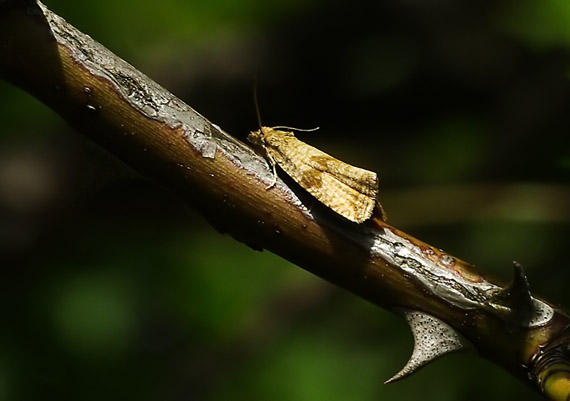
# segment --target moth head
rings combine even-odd
[[[261,147],[265,145],[263,131],[262,133],[262,129],[256,131],[252,131],[247,137],[248,141],[254,145],[259,146]]]

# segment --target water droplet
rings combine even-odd
[[[280,235],[281,233],[281,231],[278,225],[277,224],[273,224],[274,232],[276,235]]]
[[[91,96],[93,92],[91,88],[87,86],[84,86],[83,89],[84,94],[88,96]]]
[[[199,130],[196,130],[185,125],[183,127],[184,132],[183,137],[192,147],[200,153],[203,157],[212,159],[215,157],[217,146],[211,135],[207,135],[203,132]]]
[[[88,104],[86,106],[89,112],[93,113],[97,113],[98,111],[98,110],[94,105]]]
[[[446,254],[442,254],[442,255],[440,258],[441,263],[446,266],[450,266],[450,265],[454,264],[455,261],[453,256]]]
[[[151,105],[145,104],[141,106],[141,109],[143,113],[149,116],[156,116],[156,111]]]

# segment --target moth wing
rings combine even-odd
[[[280,147],[280,151],[274,156],[282,169],[305,189],[321,202],[342,216],[352,221],[360,223],[368,219],[372,214],[375,205],[378,188],[378,181],[376,173],[344,163],[317,149],[292,138],[296,143],[291,146]]]
[[[375,199],[378,192],[378,178],[376,173],[371,171],[356,167],[335,159],[315,155],[310,158],[311,162],[311,165],[314,169],[329,172],[334,172],[334,176],[337,180],[364,195],[371,197]]]
[[[324,189],[318,197],[321,202],[339,214],[352,221],[360,223],[370,218],[374,209],[376,203],[375,198],[367,195],[343,182],[335,175],[323,172],[321,174],[322,188]]]
[[[376,199],[378,191],[378,182],[377,173],[360,168],[338,160],[314,147],[310,147],[307,153],[306,162],[313,169],[331,174],[337,180],[362,194]]]

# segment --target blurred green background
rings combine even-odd
[[[46,1],[48,7],[156,80],[226,131],[242,139],[257,125],[252,99],[253,77],[257,76],[261,112],[264,124],[322,128],[316,133],[301,135],[302,139],[346,161],[380,172],[382,200],[393,225],[507,280],[514,259],[526,268],[533,291],[558,304],[570,306],[570,272],[565,258],[570,230],[570,112],[570,4],[567,0],[467,1],[372,0],[361,2],[302,0],[169,0],[154,4],[132,1]],[[449,400],[539,400],[537,395],[494,365],[470,355],[448,355],[405,381],[386,386],[381,383],[401,368],[412,350],[411,334],[401,319],[338,289],[267,252],[258,253],[218,233],[171,193],[143,178],[66,126],[58,116],[22,91],[0,81],[0,400],[267,400],[375,400],[398,399]]]

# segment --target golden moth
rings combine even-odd
[[[277,129],[286,127],[262,127],[258,130],[251,132],[248,137],[249,141],[263,150],[273,169],[274,179],[268,190],[276,183],[276,164],[301,186],[322,203],[340,215],[356,223],[361,223],[369,219],[376,208],[380,218],[385,221],[385,215],[381,206],[377,201],[378,189],[378,179],[376,173],[347,164],[297,139],[291,131],[285,131]]]

